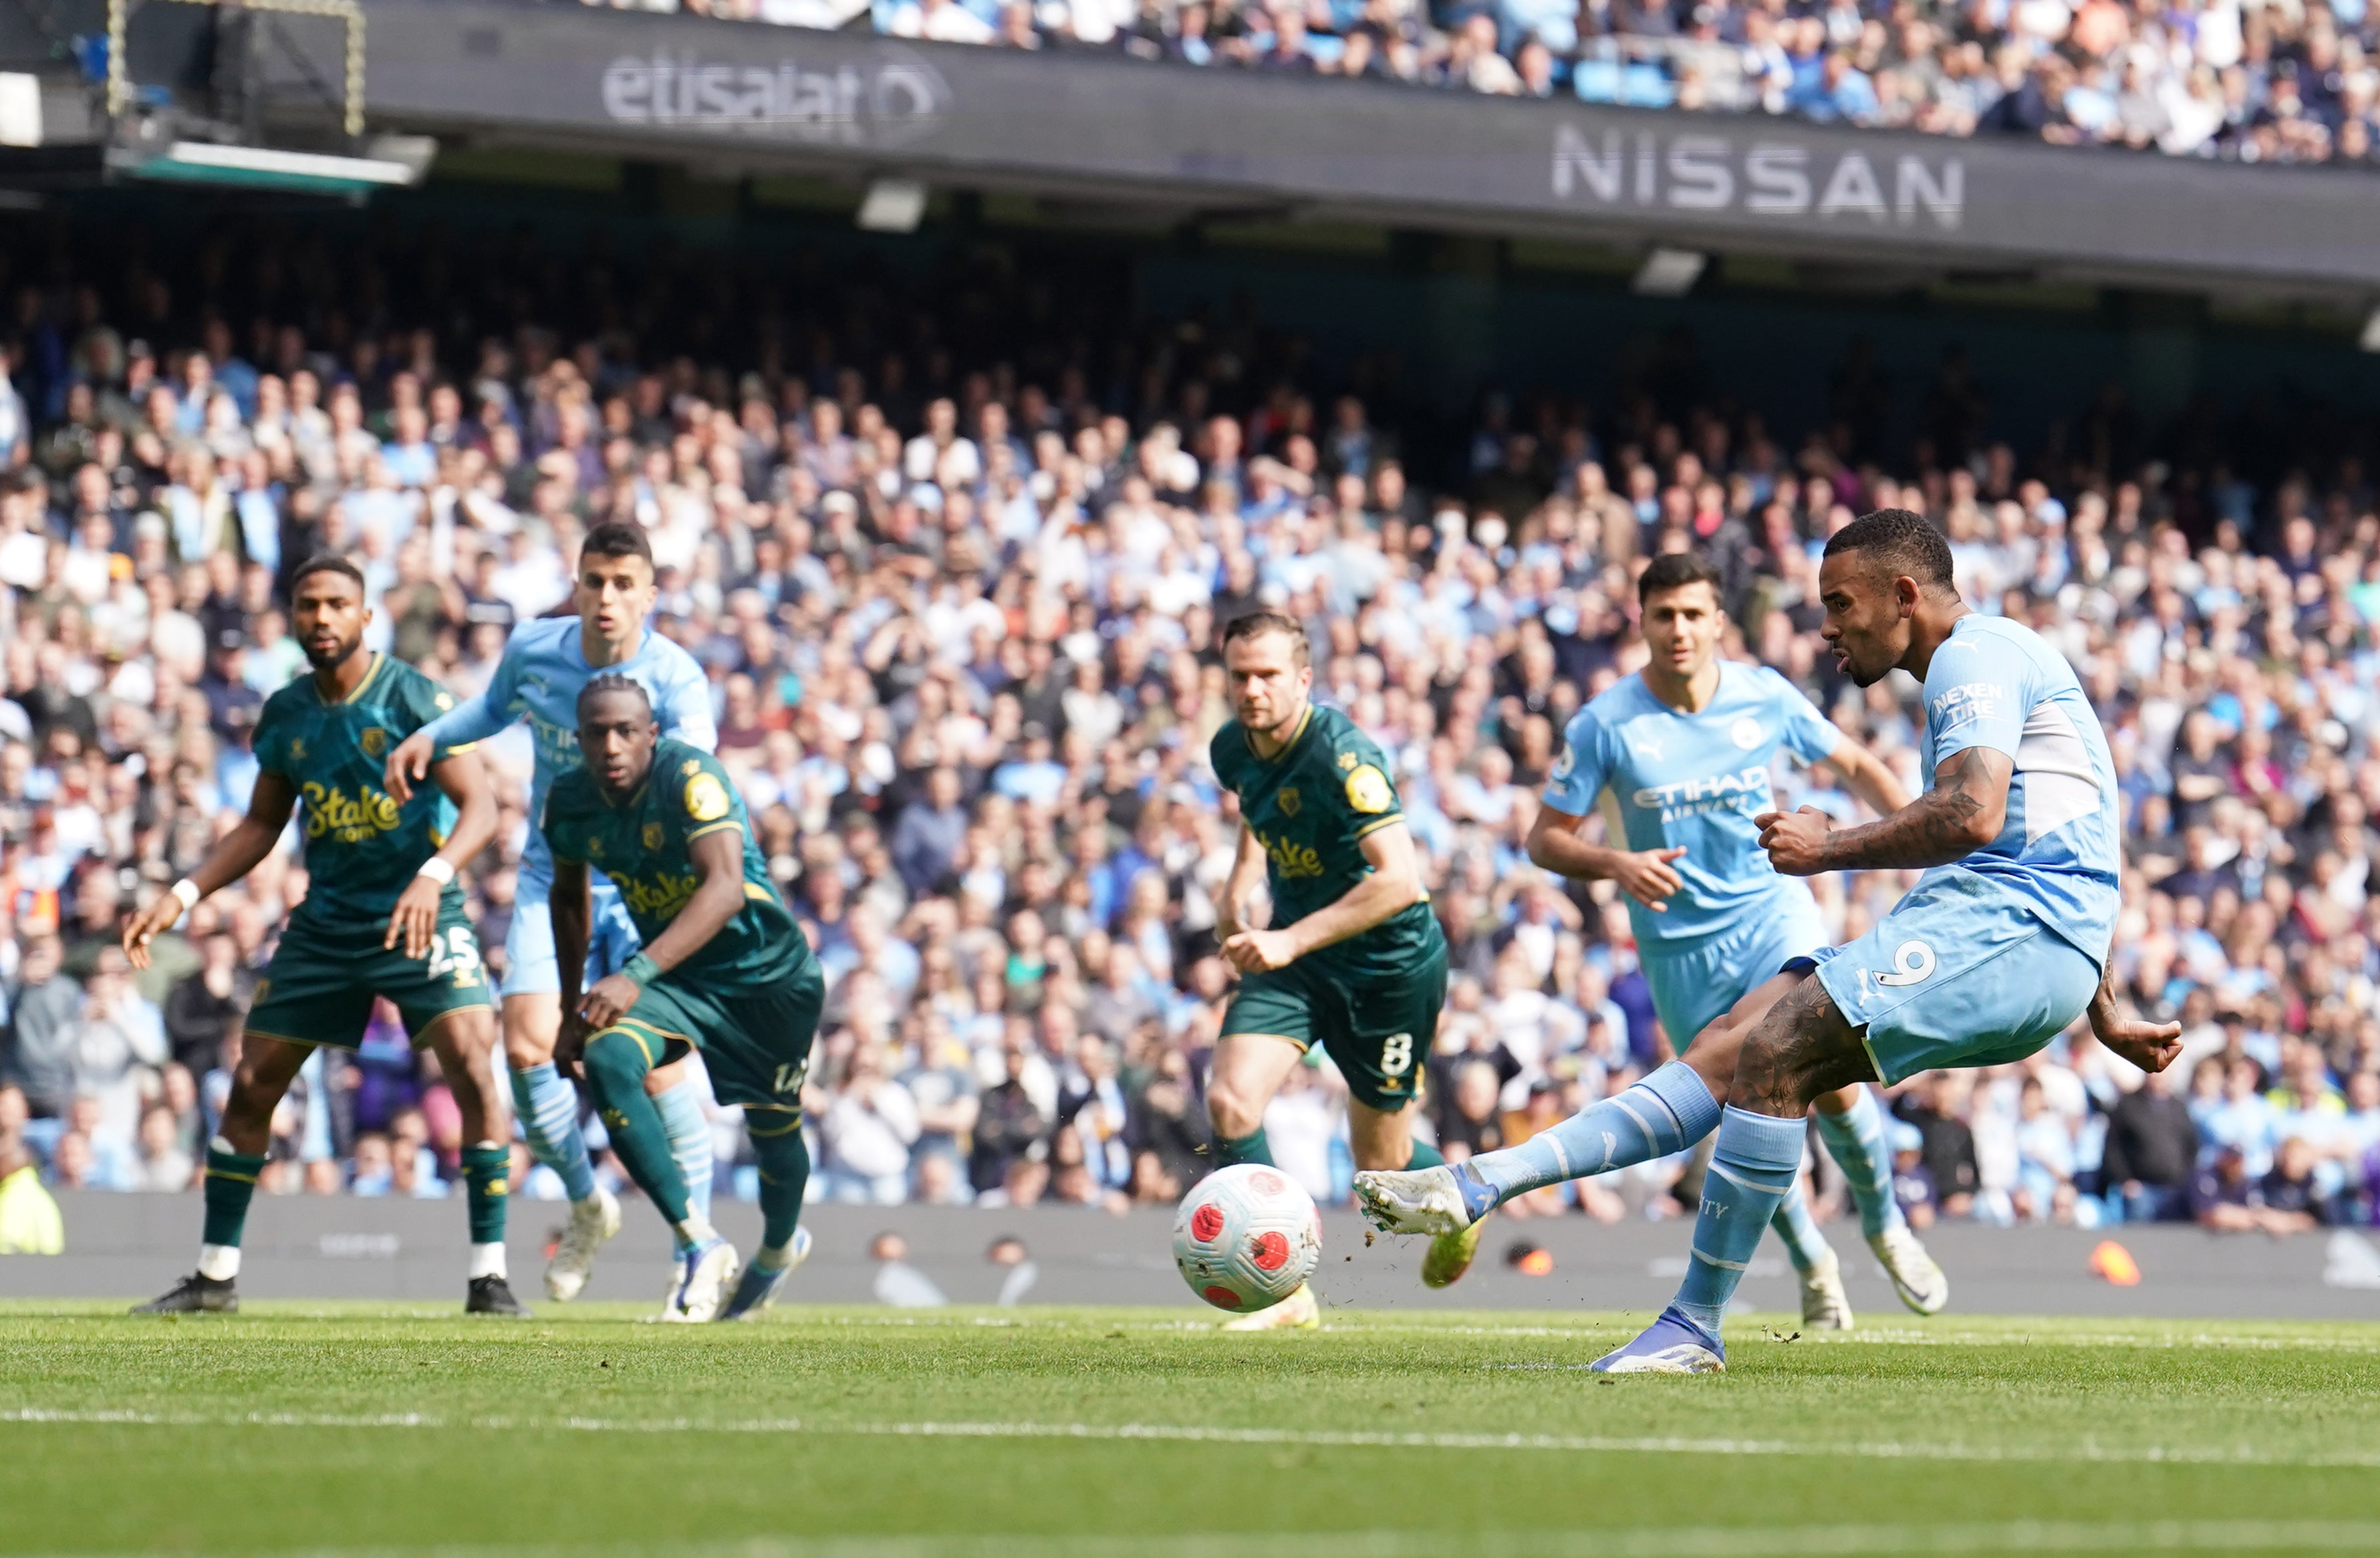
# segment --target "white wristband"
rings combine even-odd
[[[184,878],[176,882],[169,890],[171,895],[179,901],[183,912],[187,913],[195,907],[202,895],[200,891],[191,880]]]
[[[456,872],[451,863],[437,856],[432,856],[419,868],[416,875],[430,879],[442,886],[451,884]]]

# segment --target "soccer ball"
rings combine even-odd
[[[1223,1167],[1197,1184],[1180,1203],[1172,1236],[1178,1269],[1191,1289],[1214,1307],[1239,1313],[1263,1309],[1288,1296],[1310,1277],[1320,1257],[1319,1214],[1308,1193],[1290,1176],[1269,1165],[1244,1163]]]

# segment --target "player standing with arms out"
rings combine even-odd
[[[638,682],[614,672],[592,678],[579,696],[579,744],[585,765],[559,779],[548,796],[543,830],[555,865],[550,911],[567,1016],[556,1057],[567,1067],[582,1065],[624,1164],[676,1232],[680,1278],[664,1320],[743,1320],[768,1305],[784,1274],[807,1256],[810,1236],[797,1225],[811,1164],[802,1133],[801,1096],[824,995],[823,978],[801,931],[777,895],[728,773],[707,750],[660,736],[650,698]],[[693,1206],[645,1081],[654,1067],[681,1058],[699,1047],[721,1102],[742,1105],[759,1164],[764,1242],[737,1280],[735,1251]],[[578,986],[589,934],[589,866],[610,872],[644,943],[641,951],[580,997]]]
[[[1645,1333],[1596,1363],[1605,1372],[1705,1373],[1725,1369],[1719,1321],[1758,1240],[1799,1167],[1805,1111],[1825,1092],[1859,1081],[1896,1083],[1926,1069],[2007,1065],[2037,1052],[2082,1016],[2112,1052],[2148,1071],[2163,1070],[2179,1053],[2180,1024],[2148,1024],[2119,1009],[2106,971],[2119,901],[2120,841],[2113,766],[2100,725],[2069,663],[2028,627],[1975,614],[1956,594],[1948,543],[1920,515],[1884,509],[1858,518],[1828,541],[1819,576],[1825,638],[1853,681],[1868,687],[1900,667],[1921,679],[1925,707],[1924,794],[1876,822],[1838,831],[1814,808],[1756,819],[1774,868],[1798,877],[1830,870],[1925,869],[1918,884],[1863,938],[1789,965],[1705,1031],[1686,1057],[1688,1073],[1640,1124],[1622,1130],[1626,1092],[1604,1105],[1602,1156],[1633,1162],[1719,1131],[1683,1284],[1675,1300]],[[1450,1214],[1381,1196],[1372,1209],[1401,1232],[1438,1232]],[[1577,1148],[1589,1112],[1560,1128]]]
[[[564,1011],[547,905],[553,868],[539,826],[552,785],[578,765],[577,699],[598,671],[618,671],[645,686],[666,736],[710,751],[717,744],[710,690],[700,667],[684,650],[646,626],[657,592],[650,543],[640,527],[613,521],[592,527],[579,548],[576,617],[542,618],[516,627],[489,687],[389,754],[384,783],[401,804],[420,778],[434,745],[484,741],[522,717],[529,723],[535,746],[529,837],[519,870],[515,913],[506,940],[502,1019],[516,1108],[533,1154],[561,1177],[572,1205],[569,1223],[545,1273],[546,1291],[557,1301],[570,1301],[583,1289],[601,1245],[619,1230],[619,1208],[595,1179],[578,1122],[578,1093],[552,1064]],[[711,1138],[697,1086],[681,1065],[658,1067],[650,1081],[694,1205],[707,1216],[711,1179]],[[635,950],[634,926],[609,882],[598,881],[592,933],[606,973]]]
[[[206,1155],[204,1230],[198,1271],[135,1314],[235,1311],[244,1219],[269,1151],[271,1117],[291,1081],[317,1046],[357,1047],[379,996],[396,1004],[414,1044],[431,1048],[461,1113],[471,1248],[467,1312],[525,1316],[508,1287],[504,1236],[509,1155],[492,1076],[497,1030],[479,950],[455,873],[485,847],[496,830],[497,806],[477,754],[442,743],[429,752],[430,777],[438,792],[401,803],[376,789],[389,748],[453,706],[454,700],[412,667],[363,648],[365,581],[354,564],[326,555],[302,564],[292,581],[294,630],[313,670],[266,700],[252,741],[260,770],[248,812],[193,872],[131,919],[123,939],[133,965],[146,968],[152,942],[206,895],[244,876],[271,853],[302,797],[309,884],[257,989],[220,1128]]]
[[[1343,713],[1314,705],[1306,634],[1289,617],[1260,612],[1235,619],[1225,630],[1223,655],[1236,717],[1213,736],[1209,760],[1219,781],[1239,798],[1242,835],[1215,929],[1225,957],[1241,974],[1215,1053],[1208,1098],[1219,1164],[1270,1162],[1262,1122],[1267,1104],[1308,1047],[1320,1042],[1347,1080],[1353,1155],[1358,1167],[1411,1168],[1443,1162],[1434,1148],[1413,1140],[1409,1122],[1446,995],[1448,955],[1443,932],[1429,909],[1416,850],[1381,752]],[[1476,1223],[1434,1241],[1422,1271],[1425,1283],[1441,1287],[1462,1276],[1476,1248]],[[1226,1323],[1229,1328],[1259,1329],[1319,1325],[1318,1301],[1304,1285],[1277,1306]],[[1250,906],[1259,882],[1269,883],[1273,928],[1253,928]]]
[[[1808,887],[1776,871],[1761,850],[1754,817],[1770,808],[1770,773],[1779,748],[1835,771],[1848,788],[1880,815],[1898,811],[1909,799],[1897,777],[1868,749],[1844,736],[1787,680],[1771,669],[1720,661],[1718,651],[1726,626],[1716,568],[1687,553],[1655,557],[1637,582],[1648,663],[1594,699],[1572,718],[1528,844],[1533,861],[1570,878],[1614,880],[1624,891],[1645,974],[1664,1029],[1680,1049],[1788,962],[1829,944]],[[1909,1308],[1924,1315],[1939,1311],[1949,1297],[1945,1277],[1907,1227],[1893,1193],[1883,1114],[1871,1091],[1857,1083],[1822,1096],[1815,1111],[1821,1135],[1850,1184],[1866,1238]],[[1850,1329],[1853,1322],[1839,1260],[1810,1215],[1798,1182],[1778,1209],[1775,1226],[1800,1276],[1803,1323],[1814,1329]],[[1449,1172],[1475,1198],[1483,1185],[1513,1195],[1492,1179],[1501,1164],[1494,1153]],[[1577,835],[1599,797],[1607,801],[1608,847]],[[1672,1063],[1645,1080],[1657,1091],[1690,1086]]]

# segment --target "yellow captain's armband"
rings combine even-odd
[[[711,822],[726,816],[730,809],[730,800],[723,787],[715,777],[707,773],[698,773],[687,784],[684,797],[686,812],[697,822]]]
[[[1377,767],[1366,763],[1354,769],[1348,775],[1344,790],[1350,806],[1359,813],[1377,814],[1387,810],[1394,802],[1393,791],[1385,774]]]

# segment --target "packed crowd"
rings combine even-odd
[[[2372,162],[2380,130],[2379,21],[2363,0],[683,0],[686,8],[730,18],[833,27],[868,11],[878,30],[893,36],[1017,48],[1120,51],[1144,59],[1243,67],[1283,75],[1361,78],[1506,95],[1792,116],[1948,135],[2017,134],[2068,145],[2104,145],[2252,162]]]
[[[1169,1203],[1204,1169],[1203,1073],[1231,980],[1211,934],[1235,830],[1205,754],[1226,714],[1218,626],[1262,603],[1311,625],[1318,688],[1390,752],[1455,969],[1422,1127],[1453,1158],[1514,1140],[1630,1082],[1689,1036],[1660,1032],[1610,883],[1567,884],[1530,867],[1522,846],[1570,712],[1642,660],[1630,570],[1661,549],[1700,548],[1724,570],[1736,654],[1774,664],[1914,784],[1912,685],[1855,688],[1818,652],[1815,554],[1860,509],[1915,506],[1947,529],[1969,600],[2038,626],[2074,661],[2111,734],[2131,845],[2116,972],[2131,999],[2188,1024],[2186,1061],[2149,1084],[2081,1035],[2015,1068],[1915,1080],[1894,1098],[1901,1189],[1915,1215],[2086,1223],[2144,1216],[2264,1228],[2373,1219],[2380,1173],[2380,1028],[2369,904],[2380,792],[2380,514],[2352,439],[2301,465],[2283,423],[2199,424],[2178,442],[2207,461],[2155,459],[2113,396],[2030,461],[1985,437],[1989,407],[1951,362],[1887,474],[1884,381],[1854,353],[1827,422],[1795,444],[1669,371],[1604,404],[1489,396],[1465,438],[1409,444],[1294,343],[1240,318],[1135,323],[1087,285],[1043,295],[1033,266],[940,274],[902,292],[876,267],[807,275],[795,315],[708,261],[657,256],[641,274],[591,255],[570,283],[528,249],[465,267],[424,243],[336,256],[256,233],[198,250],[249,289],[181,298],[144,262],[21,299],[0,376],[0,1174],[29,1159],[63,1187],[183,1189],[224,1099],[244,1007],[306,872],[293,849],[209,901],[135,973],[116,946],[126,914],[189,870],[241,810],[256,770],[247,741],[261,699],[302,670],[281,592],[295,562],[324,549],[355,556],[371,582],[372,640],[465,694],[485,683],[515,623],[565,605],[576,538],[598,517],[643,524],[661,565],[660,625],[710,669],[723,758],[832,984],[807,1103],[820,1195],[858,1201]],[[270,1189],[435,1197],[454,1190],[461,1124],[451,1094],[385,1010],[358,1053],[319,1053],[275,1120]],[[1318,1052],[1266,1117],[1278,1161],[1324,1199],[1347,1193],[1342,1087]],[[508,798],[501,841],[468,877],[484,949],[500,960],[523,840],[528,747],[518,730],[489,748]],[[1669,1217],[1692,1192],[1693,1163],[1671,1162],[1535,1196],[1514,1214]],[[1881,873],[1816,884],[1839,939],[1855,936],[1906,884]],[[760,323],[702,361],[669,333],[716,310]],[[718,1111],[722,1189],[755,1188],[737,1115]],[[468,328],[533,293],[566,327]],[[1784,772],[1779,799],[1851,810],[1819,775]],[[520,1154],[521,1193],[557,1193]],[[621,320],[674,320],[640,344]],[[409,319],[464,321],[448,340]]]

